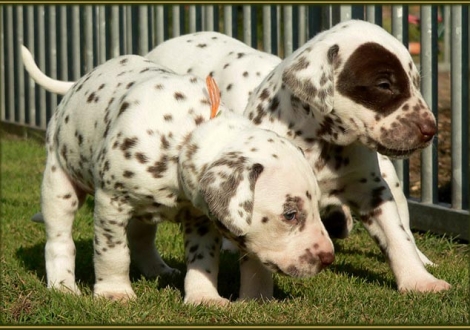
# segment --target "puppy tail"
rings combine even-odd
[[[44,219],[42,213],[39,212],[34,215],[33,216],[31,219],[33,222],[41,223],[44,223]]]
[[[34,81],[42,87],[51,92],[58,94],[63,95],[70,89],[74,82],[70,82],[57,80],[51,78],[45,75],[39,68],[35,62],[32,55],[28,49],[23,45],[21,45],[21,49],[22,59],[24,66],[26,70]]]

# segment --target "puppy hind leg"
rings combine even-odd
[[[78,210],[86,194],[75,187],[67,175],[58,164],[56,160],[55,155],[51,153],[48,157],[42,183],[41,204],[43,217],[45,224],[47,239],[45,249],[45,255],[47,279],[47,284],[48,288],[52,288],[71,293],[81,294],[75,282],[75,257],[76,251],[72,236],[72,227],[76,211]]]
[[[131,255],[131,259],[135,264],[141,273],[146,277],[151,278],[163,275],[175,275],[180,273],[179,270],[169,267],[162,259],[155,245],[155,241],[157,229],[157,224],[152,224],[146,223],[137,218],[132,218],[127,227],[127,234]]]

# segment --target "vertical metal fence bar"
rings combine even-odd
[[[298,8],[298,15],[299,19],[298,26],[298,47],[300,47],[306,43],[307,39],[307,6],[303,5],[299,5]]]
[[[72,30],[72,41],[71,39],[72,47],[72,52],[71,56],[66,55],[72,59],[72,80],[74,81],[78,79],[81,75],[81,66],[83,61],[83,57],[81,55],[82,51],[81,42],[81,36],[80,27],[81,23],[80,14],[80,6],[76,5],[72,5],[72,15],[71,20]]]
[[[121,22],[120,18],[119,17],[119,6],[117,5],[112,5],[111,7],[110,28],[110,52],[111,52],[110,56],[112,57],[116,57],[120,55],[120,36],[119,29]]]
[[[138,24],[139,28],[139,47],[138,54],[140,55],[144,55],[148,52],[149,48],[148,47],[149,43],[148,26],[148,6],[146,5],[140,5],[139,8],[139,20]]]
[[[449,5],[445,5],[444,8],[443,19],[444,29],[443,33],[444,47],[443,64],[447,67],[445,68],[450,68],[451,52],[451,36],[450,38],[451,32],[451,6]]]
[[[224,24],[224,30],[223,30],[225,34],[231,37],[233,36],[233,27],[232,10],[232,6],[230,5],[224,5],[224,21],[223,26]]]
[[[178,5],[173,5],[172,8],[172,30],[173,28],[172,35],[173,37],[177,37],[177,36],[181,35],[180,24],[181,17],[180,16],[180,6]]]
[[[14,102],[18,105],[15,110],[18,112],[16,117],[18,118],[17,121],[20,125],[25,125],[25,94],[24,73],[24,69],[22,61],[18,59],[15,66],[17,78],[15,84],[15,89],[17,93],[17,98]],[[24,43],[24,36],[23,13],[23,6],[16,6],[16,33],[15,42],[16,54],[20,55],[20,45]]]
[[[56,11],[57,6],[53,5],[49,5],[49,38],[50,42],[49,47],[49,57],[50,75],[53,79],[57,79],[57,45],[56,24],[57,20]],[[54,111],[57,105],[57,93],[50,93],[50,104],[48,108],[47,107],[48,112],[47,117],[49,118],[50,113]]]
[[[6,112],[5,91],[6,87],[5,82],[5,45],[4,47],[5,39],[5,33],[4,24],[5,6],[0,6],[0,120],[5,122],[6,118]]]
[[[263,49],[265,52],[272,53],[272,46],[271,37],[272,33],[271,20],[271,6],[269,5],[263,5]]]
[[[85,32],[84,38],[85,40],[85,61],[84,72],[89,72],[94,66],[94,59],[95,55],[93,47],[93,31],[94,33],[93,25],[94,27],[93,21],[94,7],[90,5],[86,5],[85,8],[84,22]]]
[[[408,47],[408,7],[400,5],[392,5],[392,34],[406,46],[404,47]],[[410,195],[409,194],[409,164],[408,160],[397,160],[393,161],[397,174],[406,196]]]
[[[60,37],[59,48],[59,71],[58,78],[62,80],[68,80],[68,63],[67,58],[68,54],[67,43],[68,36],[67,21],[68,23],[67,16],[67,6],[63,5],[59,5],[59,17],[60,21],[59,32]]]
[[[196,6],[194,5],[190,5],[189,8],[189,29],[190,33],[193,33],[197,31],[197,23]]]
[[[283,6],[284,12],[284,57],[286,57],[290,55],[293,51],[293,19],[292,21],[293,13],[293,9],[291,5],[285,5]]]
[[[281,50],[282,50],[283,45],[281,43],[281,7],[280,5],[275,5],[277,6],[273,6],[272,12],[272,30],[274,31],[273,42],[273,50],[274,54],[279,55]]]
[[[366,8],[366,20],[377,25],[382,26],[382,6],[378,5],[367,5]]]
[[[352,17],[352,6],[350,5],[340,5],[339,8],[339,20],[335,20],[334,24],[336,24],[341,21],[350,20]]]
[[[28,103],[27,107],[29,115],[29,120],[31,125],[35,127],[37,126],[36,117],[36,100],[35,83],[28,75],[28,79],[26,84],[28,92]],[[34,39],[35,34],[34,25],[34,6],[28,5],[26,6],[27,30],[27,39],[25,44],[31,52],[33,54],[35,54]],[[0,47],[0,57],[4,53]],[[0,74],[3,79],[3,73]],[[3,61],[0,61],[3,66]]]
[[[107,26],[106,21],[106,5],[100,5],[96,7],[97,11],[96,13],[97,21],[98,33],[97,31],[98,39],[98,43],[97,47],[98,61],[95,65],[99,65],[105,62],[107,58],[106,49],[107,49],[106,44],[107,46],[106,29]]]
[[[155,6],[151,5],[150,4],[148,11],[148,16],[149,40],[149,51],[154,47],[156,46],[156,13],[155,15],[156,10]]]
[[[452,9],[451,38],[451,71],[452,129],[452,201],[452,207],[456,209],[468,208],[468,187],[463,184],[468,178],[464,181],[464,176],[468,175],[468,104],[468,98],[469,88],[468,77],[469,73],[468,54],[468,21],[468,9],[455,5]],[[464,148],[463,138],[467,140],[466,147]]]
[[[12,65],[14,45],[13,40],[14,36],[11,32],[6,35],[6,42],[5,46],[6,50],[6,57],[9,59],[8,62],[9,65],[6,68],[6,81],[9,86],[14,86],[14,66]],[[14,88],[8,88],[7,91],[8,96],[7,98],[8,102],[6,107],[7,113],[7,117],[10,122],[15,122],[15,116],[14,111],[15,107],[14,98]],[[6,27],[5,31],[13,31],[13,6],[9,4],[6,8]]]
[[[133,39],[132,36],[133,36],[132,31],[132,6],[126,4],[123,8],[123,19],[122,23],[124,31],[123,34],[123,41],[122,39],[123,45],[123,50],[124,54],[129,54],[133,53],[132,44]]]
[[[255,24],[253,24],[251,17],[252,11],[252,6],[250,5],[243,5],[243,41],[248,45],[253,47],[252,40],[252,24],[255,25],[256,26],[256,22],[254,22]]]
[[[207,31],[214,31],[214,7],[211,5],[206,5],[205,4],[203,14],[204,12],[204,30]]]
[[[420,61],[421,73],[423,77],[421,85],[421,91],[424,99],[437,118],[437,25],[437,7],[428,5],[422,5],[420,10],[421,24],[421,41]],[[424,203],[433,203],[437,202],[437,156],[434,151],[438,148],[434,139],[434,143],[421,152],[421,201]]]
[[[156,12],[156,27],[157,33],[156,31],[157,39],[157,45],[165,41],[164,24],[164,6],[162,5],[157,5]]]
[[[252,6],[251,13],[252,27],[251,31],[252,29],[251,35],[252,33],[251,43],[252,47],[253,47],[257,49],[261,49],[260,44],[260,40],[258,40],[262,38],[259,37],[260,33],[258,31],[258,18],[261,14],[261,6]]]
[[[44,71],[46,67],[45,44],[45,9],[43,5],[39,5],[37,8],[37,30],[38,41],[37,45],[36,54],[38,61],[39,68]],[[39,88],[39,104],[38,108],[40,113],[39,116],[39,124],[41,129],[46,129],[47,123],[47,115],[46,110],[47,106],[46,99],[46,90],[43,88]]]

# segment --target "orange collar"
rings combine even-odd
[[[220,102],[220,92],[218,87],[215,81],[212,77],[211,75],[208,75],[206,79],[206,83],[209,95],[211,106],[211,114],[210,119],[214,118],[217,114],[219,108]]]

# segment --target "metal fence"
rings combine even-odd
[[[410,19],[410,7],[405,5],[380,6],[374,5],[171,5],[4,5],[0,6],[0,98],[1,122],[4,129],[21,127],[23,134],[37,130],[44,132],[47,122],[61,97],[50,93],[35,85],[24,70],[20,55],[20,45],[24,44],[31,50],[41,69],[51,77],[63,80],[75,80],[109,58],[124,54],[145,54],[151,49],[168,38],[201,30],[215,30],[237,38],[254,47],[284,57],[318,33],[340,21],[352,18],[363,19],[383,26],[406,45],[417,28]],[[438,70],[448,70],[451,77],[451,158],[451,201],[443,204],[438,198],[438,140],[421,154],[421,190],[419,199],[410,197],[409,172],[409,161],[396,161],[395,165],[409,201],[412,227],[469,239],[468,183],[469,121],[469,34],[468,5],[439,6],[425,5],[419,7],[419,41],[422,49],[417,59],[422,75],[422,94],[437,116],[438,112]]]

